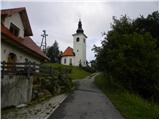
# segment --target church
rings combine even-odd
[[[70,47],[66,48],[67,49],[63,52],[61,60],[61,64],[68,65],[79,66],[81,64],[84,68],[86,65],[86,40],[87,36],[85,35],[83,30],[82,27],[82,23],[80,19],[78,23],[78,28],[75,34],[71,35],[73,36],[73,48]]]

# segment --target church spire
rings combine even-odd
[[[82,19],[79,19],[78,26],[78,28],[76,32],[79,33],[83,33],[82,25],[81,20]]]

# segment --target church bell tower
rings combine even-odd
[[[75,34],[73,34],[73,48],[75,55],[75,57],[74,62],[75,66],[79,66],[81,64],[82,66],[86,66],[86,40],[87,36],[85,35],[83,30],[82,27],[82,23],[80,19],[78,23],[78,28]]]

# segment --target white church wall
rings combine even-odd
[[[65,56],[61,58],[61,64],[68,65],[70,65],[70,59],[72,63],[73,66],[74,64],[74,56]],[[65,64],[65,60],[66,58],[66,62]]]
[[[8,28],[9,30],[10,28],[10,24],[12,23],[17,26],[20,30],[19,33],[19,37],[23,37],[22,38],[24,37],[24,27],[21,19],[19,13],[16,13],[12,15],[7,17],[6,18],[4,22],[4,26]]]
[[[81,62],[82,66],[86,66],[86,39],[85,35],[81,34],[74,34],[73,37],[73,49],[75,53],[75,66],[79,66],[79,65],[81,59]],[[79,37],[79,42],[77,42],[77,38]],[[85,38],[85,43],[84,41]]]

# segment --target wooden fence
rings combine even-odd
[[[30,62],[16,63],[8,63],[4,61],[2,62],[1,63],[1,76],[3,79],[4,75],[24,75],[28,77],[29,77],[35,73],[38,73],[39,71],[39,64],[37,64],[34,62]]]
[[[50,66],[43,64],[37,64],[34,62],[13,63],[8,63],[4,61],[2,62],[1,63],[1,78],[3,78],[5,74],[6,75],[21,75],[29,77],[34,74],[43,75],[50,75],[54,73],[58,70],[59,72],[58,68],[54,68],[51,66]],[[62,71],[60,72],[65,73],[71,73],[71,69],[64,68],[60,70]]]

